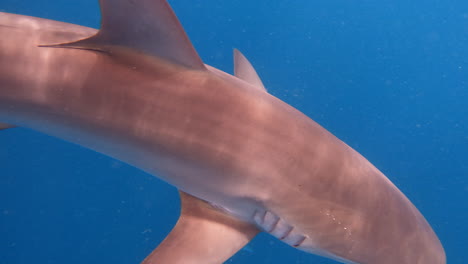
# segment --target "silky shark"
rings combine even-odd
[[[43,19],[0,12],[0,129],[17,126],[30,128],[80,145],[123,161],[162,179],[180,189],[182,205],[180,218],[168,236],[142,263],[149,264],[221,264],[244,246],[259,232],[267,232],[286,243],[301,250],[330,258],[342,263],[381,264],[446,264],[444,249],[430,226],[418,210],[384,175],[362,156],[305,115],[268,93],[252,66],[240,52],[234,51],[235,71],[234,76],[204,64],[193,47],[168,3],[163,0],[101,0],[101,27],[99,31],[81,26]]]

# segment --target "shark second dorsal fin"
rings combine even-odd
[[[5,130],[6,129],[15,127],[15,126],[3,123],[0,123],[0,130]]]
[[[157,57],[194,69],[205,69],[204,65],[190,41],[179,21],[166,0],[140,0],[136,1],[126,0],[100,0],[101,12],[101,28],[97,34],[89,38],[74,42],[57,45],[46,45],[50,47],[62,47],[77,48],[112,52],[120,47],[123,48],[129,48],[152,56]]]
[[[180,192],[181,200],[182,204],[181,215],[177,223],[173,229],[165,239],[141,264],[221,264],[248,243],[259,231],[256,227],[249,223],[238,220],[227,214],[215,208],[209,204],[193,196]]]
[[[239,50],[235,49],[234,50],[234,72],[235,76],[241,79],[262,90],[267,91],[258,75],[256,71],[249,61],[247,59]]]

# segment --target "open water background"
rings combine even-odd
[[[466,264],[468,251],[468,3],[464,0],[391,0],[304,0],[296,1],[274,0],[227,0],[172,0],[170,2],[204,61],[209,64],[230,72],[232,68],[232,48],[239,48],[251,60],[271,93],[301,110],[364,155],[380,169],[411,199],[432,225],[445,247],[449,264]],[[178,217],[179,203],[176,190],[158,179],[120,162],[71,144],[25,129],[18,128],[0,132],[0,264],[53,263],[139,263],[167,234]],[[30,15],[64,21],[99,28],[99,11],[97,0],[0,0],[0,11]],[[291,263],[336,263],[297,251],[263,233],[227,263],[260,264]]]

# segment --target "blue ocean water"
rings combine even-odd
[[[468,254],[468,3],[464,0],[435,0],[417,1],[389,0],[373,1],[327,0],[309,1],[259,0],[255,1],[173,0],[170,2],[204,61],[226,71],[232,70],[232,48],[239,48],[253,63],[271,93],[301,110],[364,155],[388,176],[413,202],[425,216],[441,239],[450,264],[465,264]],[[176,190],[158,179],[120,162],[71,144],[25,129],[18,128],[0,132],[0,264],[43,263],[138,263],[163,239],[177,219],[180,204]],[[99,8],[96,0],[1,0],[0,11],[31,15],[95,27],[99,27]],[[337,263],[294,250],[267,235],[261,235],[226,263],[260,264],[289,263]]]

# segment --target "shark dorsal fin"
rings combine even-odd
[[[258,75],[256,71],[249,61],[247,59],[239,50],[235,49],[234,50],[234,72],[235,76],[241,79],[262,90],[267,91]]]
[[[205,69],[204,65],[190,41],[179,21],[166,0],[140,0],[136,1],[124,0],[100,0],[101,12],[101,28],[97,34],[89,38],[75,42],[58,45],[55,46],[61,47],[79,48],[111,52],[119,47],[128,48],[153,56],[168,60],[176,64],[182,65],[194,69]]]
[[[208,203],[186,193],[180,192],[182,208],[180,217],[176,225],[165,239],[141,264],[152,264],[167,263],[180,264],[184,263],[199,264],[218,264],[223,263],[249,242],[259,231],[256,227],[249,223],[238,220],[224,212],[215,208]]]

